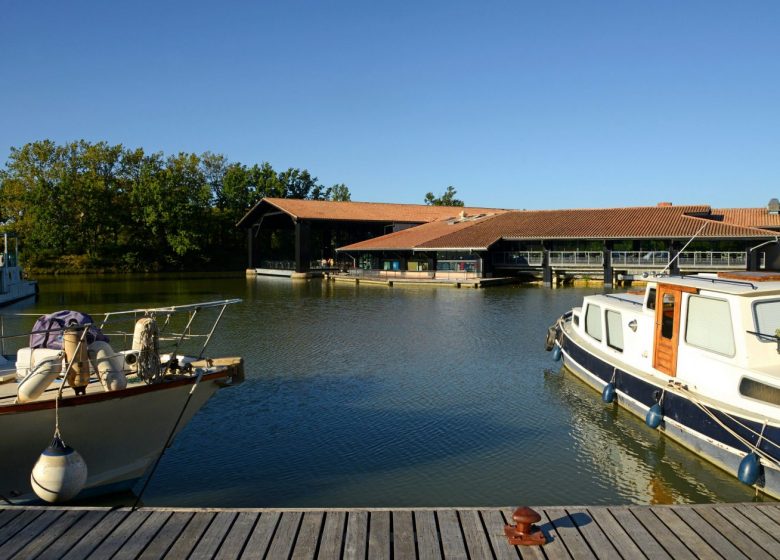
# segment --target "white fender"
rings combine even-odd
[[[88,351],[89,359],[103,386],[106,391],[113,391],[125,389],[127,385],[127,380],[123,372],[124,364],[124,358],[123,354],[115,352],[107,342],[101,341],[96,341],[89,345]]]
[[[61,373],[62,358],[60,354],[56,355],[58,356],[46,358],[40,361],[18,385],[17,396],[17,402],[22,404],[35,401],[56,378]]]
[[[16,363],[17,381],[20,382],[30,374],[30,373],[41,361],[57,357],[62,358],[64,354],[59,350],[44,348],[37,348],[33,349],[29,347],[24,347],[17,350]]]

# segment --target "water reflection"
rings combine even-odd
[[[210,354],[240,354],[245,356],[247,381],[239,387],[218,392],[182,432],[165,455],[143,499],[146,505],[235,507],[376,506],[503,506],[521,503],[541,505],[745,501],[752,495],[734,479],[665,439],[629,414],[602,405],[599,395],[569,374],[543,372],[553,363],[542,347],[546,328],[558,315],[599,289],[549,289],[512,286],[479,290],[400,288],[237,276],[146,275],[98,278],[66,277],[41,282],[41,300],[25,309],[37,313],[66,307],[92,311],[238,297],[245,301],[228,311],[210,348]]]

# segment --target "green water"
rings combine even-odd
[[[38,302],[16,305],[13,310],[35,313],[67,308],[96,312],[122,308],[186,303],[232,297],[243,298],[243,303],[229,308],[208,354],[243,355],[248,379],[243,385],[218,392],[189,424],[166,453],[142,500],[146,505],[235,507],[460,506],[714,502],[752,500],[755,494],[728,475],[675,444],[628,413],[602,404],[599,394],[559,368],[542,348],[547,325],[595,289],[552,289],[513,286],[480,290],[364,286],[284,279],[171,275],[43,279]],[[132,496],[111,498],[121,502]]]

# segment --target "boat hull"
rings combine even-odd
[[[763,425],[745,418],[728,415],[714,408],[704,406],[679,388],[672,387],[659,381],[653,382],[625,371],[619,363],[612,363],[590,352],[567,331],[567,321],[560,328],[558,340],[564,365],[570,371],[598,391],[602,391],[607,383],[612,382],[616,385],[616,400],[618,405],[644,419],[649,409],[662,397],[664,417],[659,430],[700,456],[736,476],[741,460],[751,450],[730,431],[734,432],[754,446],[758,443],[761,450],[778,460],[778,451],[765,441],[780,441],[780,428]],[[758,489],[780,500],[780,472],[771,465],[764,464],[763,475],[756,485]],[[761,443],[755,434],[763,431],[765,436]]]
[[[87,464],[88,476],[85,487],[80,495],[94,495],[118,489],[128,489],[144,475],[162,451],[174,425],[178,433],[215,392],[228,374],[223,373],[204,376],[187,402],[189,394],[195,383],[195,379],[152,385],[140,384],[121,391],[69,398],[63,401],[59,411],[60,432],[64,441],[81,454]],[[0,489],[0,494],[13,502],[37,501],[30,484],[30,472],[44,448],[51,442],[55,424],[55,412],[51,401],[40,401],[29,405],[13,405],[0,412]],[[176,424],[186,402],[186,408]]]

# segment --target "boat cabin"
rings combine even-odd
[[[717,275],[670,277],[651,277],[644,292],[586,296],[581,307],[573,310],[573,327],[590,350],[617,367],[639,376],[649,376],[684,387],[711,399],[772,416],[777,415],[780,404],[780,296],[780,275],[756,273],[721,273]]]

